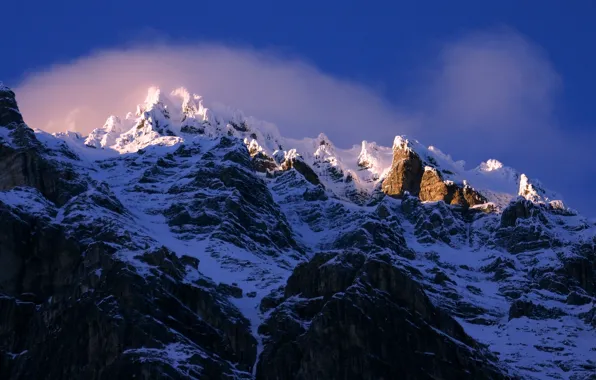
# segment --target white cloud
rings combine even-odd
[[[159,45],[101,52],[67,64],[55,66],[46,71],[30,76],[16,89],[20,106],[30,126],[55,132],[74,127],[78,131],[86,133],[102,125],[109,114],[124,115],[144,99],[147,87],[156,85],[168,90],[183,86],[205,97],[207,102],[219,102],[243,110],[246,114],[276,123],[285,135],[292,137],[314,136],[323,131],[343,145],[355,143],[362,137],[362,131],[371,128],[391,129],[393,134],[410,132],[406,122],[386,101],[364,86],[327,75],[305,63],[247,49],[235,49],[212,45],[184,46]]]
[[[562,85],[561,79],[544,52],[522,36],[508,29],[493,32],[471,34],[447,44],[425,69],[425,75],[419,79],[400,109],[366,86],[329,75],[300,60],[288,59],[272,53],[217,45],[195,45],[157,44],[102,51],[72,62],[55,66],[27,77],[16,89],[19,104],[29,125],[54,132],[71,129],[86,133],[102,125],[109,114],[124,115],[144,99],[148,86],[156,85],[169,90],[182,86],[205,97],[207,102],[219,102],[243,110],[245,114],[275,123],[285,136],[298,138],[325,132],[338,146],[348,147],[366,138],[388,146],[395,134],[406,134],[439,147],[457,159],[463,158],[474,165],[487,158],[496,158],[542,180],[550,187],[565,194],[573,206],[596,212],[596,200],[586,206],[591,196],[585,186],[577,187],[578,179],[594,174],[594,167],[577,165],[591,156],[590,141],[596,141],[592,132],[580,137],[561,128],[554,115],[557,94]]]

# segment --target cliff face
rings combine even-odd
[[[467,207],[488,203],[487,199],[465,183],[461,186],[451,181],[445,181],[440,171],[432,167],[425,166],[419,154],[414,151],[408,140],[397,138],[393,146],[393,158],[391,168],[382,183],[382,191],[387,195],[400,198],[406,193],[418,196],[423,201],[442,201],[449,204]]]
[[[22,121],[13,92],[2,86],[0,98],[0,379],[224,378],[295,379],[419,379],[590,378],[596,367],[592,353],[596,350],[596,226],[558,202],[552,202],[545,188],[492,162],[468,173],[441,153],[397,137],[391,149],[364,142],[360,151],[341,152],[324,135],[305,141],[286,140],[241,114],[215,115],[184,90],[181,109],[155,89],[133,119],[112,118],[86,138],[73,133],[53,135],[31,129]],[[511,177],[521,196],[508,198],[475,184],[495,171],[499,177]]]
[[[406,192],[417,196],[421,190],[421,183],[424,172],[422,161],[417,153],[412,150],[408,145],[408,141],[400,141],[395,142],[393,148],[393,159],[390,171],[382,184],[382,188],[384,193],[391,196],[401,197]]]

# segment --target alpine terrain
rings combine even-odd
[[[245,116],[239,111],[208,102],[182,88],[167,93],[150,87],[146,100],[128,115],[111,116],[86,137],[74,132],[51,134],[26,126],[11,89],[0,85],[0,379],[596,379],[596,222],[577,214],[537,180],[491,159],[471,170],[436,148],[399,135],[384,146],[366,140],[348,150],[336,147],[324,134],[301,140],[283,138],[274,125]]]

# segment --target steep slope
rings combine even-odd
[[[396,378],[590,378],[596,370],[596,225],[569,209],[540,183],[492,159],[471,170],[440,151],[399,135],[390,148],[366,141],[348,150],[336,147],[324,133],[312,139],[294,140],[282,137],[274,126],[225,107],[206,107],[203,99],[180,88],[168,95],[152,87],[144,103],[125,117],[112,116],[87,137],[70,132],[52,135],[30,129],[23,123],[13,93],[4,86],[0,91],[0,199],[5,233],[0,234],[0,378],[28,378],[48,374],[49,378],[159,377],[184,378]]]

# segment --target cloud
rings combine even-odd
[[[148,86],[156,85],[169,91],[181,86],[201,95],[210,103],[218,102],[243,110],[245,114],[275,123],[290,137],[314,136],[325,131],[344,145],[356,143],[366,128],[382,128],[393,130],[393,134],[408,132],[407,121],[384,100],[364,86],[330,76],[303,62],[243,48],[232,48],[214,45],[157,45],[99,52],[77,61],[55,66],[46,71],[30,76],[16,89],[20,106],[30,126],[55,132],[69,128],[84,133],[101,126],[109,114],[124,115],[144,100]]]
[[[168,90],[183,86],[205,97],[207,103],[219,102],[243,110],[245,114],[275,123],[285,136],[299,138],[325,132],[338,146],[347,147],[365,138],[388,146],[396,134],[407,134],[428,145],[433,144],[457,159],[464,159],[474,166],[482,160],[496,158],[534,177],[540,178],[548,186],[566,195],[571,205],[596,215],[596,201],[591,201],[587,189],[594,187],[595,166],[577,164],[590,158],[589,141],[596,141],[594,132],[582,132],[582,136],[563,128],[556,118],[556,102],[563,82],[543,50],[515,31],[501,29],[488,32],[469,34],[444,44],[435,55],[420,65],[423,69],[411,88],[404,90],[399,104],[393,104],[366,86],[324,73],[311,64],[272,52],[210,44],[187,44],[157,43],[107,50],[27,76],[16,89],[19,104],[29,125],[54,132],[69,129],[85,133],[102,125],[109,114],[124,115],[144,99],[149,86],[156,85]]]
[[[496,158],[535,178],[540,178],[549,187],[561,193],[570,205],[596,216],[596,200],[588,191],[596,186],[596,168],[592,145],[596,138],[595,132],[586,128],[569,128],[557,119],[557,100],[563,90],[563,82],[544,50],[518,33],[509,29],[500,29],[487,32],[472,33],[445,44],[434,62],[423,70],[407,108],[421,116],[423,127],[415,133],[426,141],[435,141],[444,150],[473,164],[490,157]]]
[[[528,139],[539,140],[543,143],[550,141],[556,128],[554,113],[556,96],[562,85],[561,79],[543,51],[522,36],[509,30],[496,31],[470,34],[450,43],[445,44],[437,61],[421,81],[418,95],[415,99],[414,108],[424,115],[426,128],[425,133],[436,138],[457,150],[467,149],[474,158],[479,154],[511,154],[520,149],[522,144],[528,150]],[[485,146],[490,141],[491,147]]]

